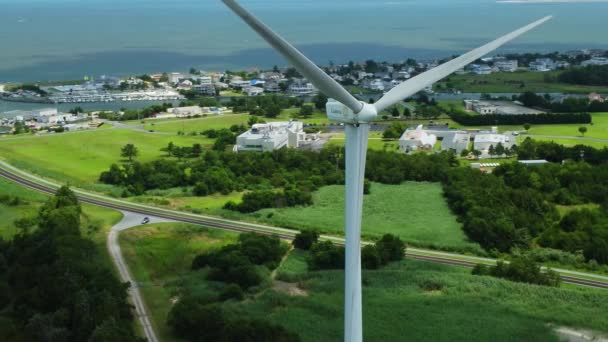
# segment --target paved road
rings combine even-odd
[[[149,317],[151,316],[146,307],[140,292],[139,287],[136,281],[132,276],[124,259],[122,253],[118,240],[120,232],[141,225],[144,217],[150,218],[150,223],[175,222],[175,221],[157,217],[144,215],[126,211],[120,211],[123,215],[123,219],[112,228],[108,236],[107,243],[107,247],[111,257],[119,272],[122,281],[130,283],[129,293],[132,301],[135,307],[136,315],[144,331],[145,336],[149,342],[158,342],[159,340],[154,330]]]

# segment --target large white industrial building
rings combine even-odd
[[[406,152],[424,149],[432,149],[437,141],[437,136],[428,133],[423,129],[423,125],[419,125],[416,129],[407,129],[401,137],[399,141],[399,148],[401,151]]]
[[[442,142],[441,149],[447,151],[452,150],[459,154],[464,150],[469,148],[470,140],[470,134],[466,132],[454,132],[449,134],[444,137]]]
[[[499,143],[506,147],[510,147],[512,144],[509,137],[505,135],[496,133],[495,131],[493,132],[483,133],[479,133],[475,135],[474,142],[474,149],[478,151],[482,152],[482,155],[488,155],[490,146],[496,147]]]
[[[306,133],[304,132],[302,122],[292,121],[288,122],[274,122],[262,124],[256,124],[248,131],[237,137],[237,143],[235,146],[235,152],[246,151],[255,151],[262,152],[271,151],[285,147],[298,148],[301,142],[306,141]]]

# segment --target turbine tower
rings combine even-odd
[[[303,75],[322,92],[330,98],[326,106],[328,119],[345,124],[346,136],[346,192],[345,196],[346,204],[345,218],[346,232],[345,283],[345,306],[344,337],[345,342],[362,342],[362,309],[360,239],[366,155],[369,131],[369,123],[375,119],[381,111],[409,97],[471,63],[519,36],[553,18],[548,16],[532,23],[437,67],[414,77],[393,88],[374,104],[369,104],[358,100],[338,83],[289,43],[240,5],[234,0],[221,0],[297,69]]]

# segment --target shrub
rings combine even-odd
[[[366,245],[361,252],[361,259],[362,267],[366,269],[379,269],[382,264],[382,260],[377,248],[373,245]]]
[[[492,266],[478,265],[473,269],[472,274],[477,275],[487,275],[499,278],[502,278],[517,282],[521,282],[547,286],[558,286],[560,282],[560,278],[559,274],[551,270],[544,272],[541,271],[541,267],[528,257],[516,257],[509,264],[499,261],[496,266]]]
[[[323,242],[319,242],[313,245],[310,251],[310,255],[307,260],[308,266],[310,270],[344,269],[345,253],[344,247],[336,246],[330,241],[325,241]]]
[[[377,242],[376,242],[375,246],[379,254],[381,262],[384,265],[390,262],[403,260],[405,251],[405,245],[401,239],[394,235],[390,234],[386,234]]]
[[[306,230],[301,232],[295,236],[295,238],[293,241],[293,247],[304,250],[309,250],[313,244],[318,242],[319,234],[318,232],[310,230]]]

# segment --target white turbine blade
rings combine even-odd
[[[510,41],[551,19],[553,16],[548,16],[530,24],[485,45],[441,65],[426,72],[416,76],[402,83],[383,96],[375,105],[379,112],[415,94],[430,85],[440,80],[480,58]]]
[[[340,102],[349,108],[355,113],[360,112],[364,105],[359,101],[338,83],[328,75],[288,42],[272,30],[262,22],[233,0],[222,0],[229,8],[239,16],[255,31],[286,59],[303,75],[324,94]]]

